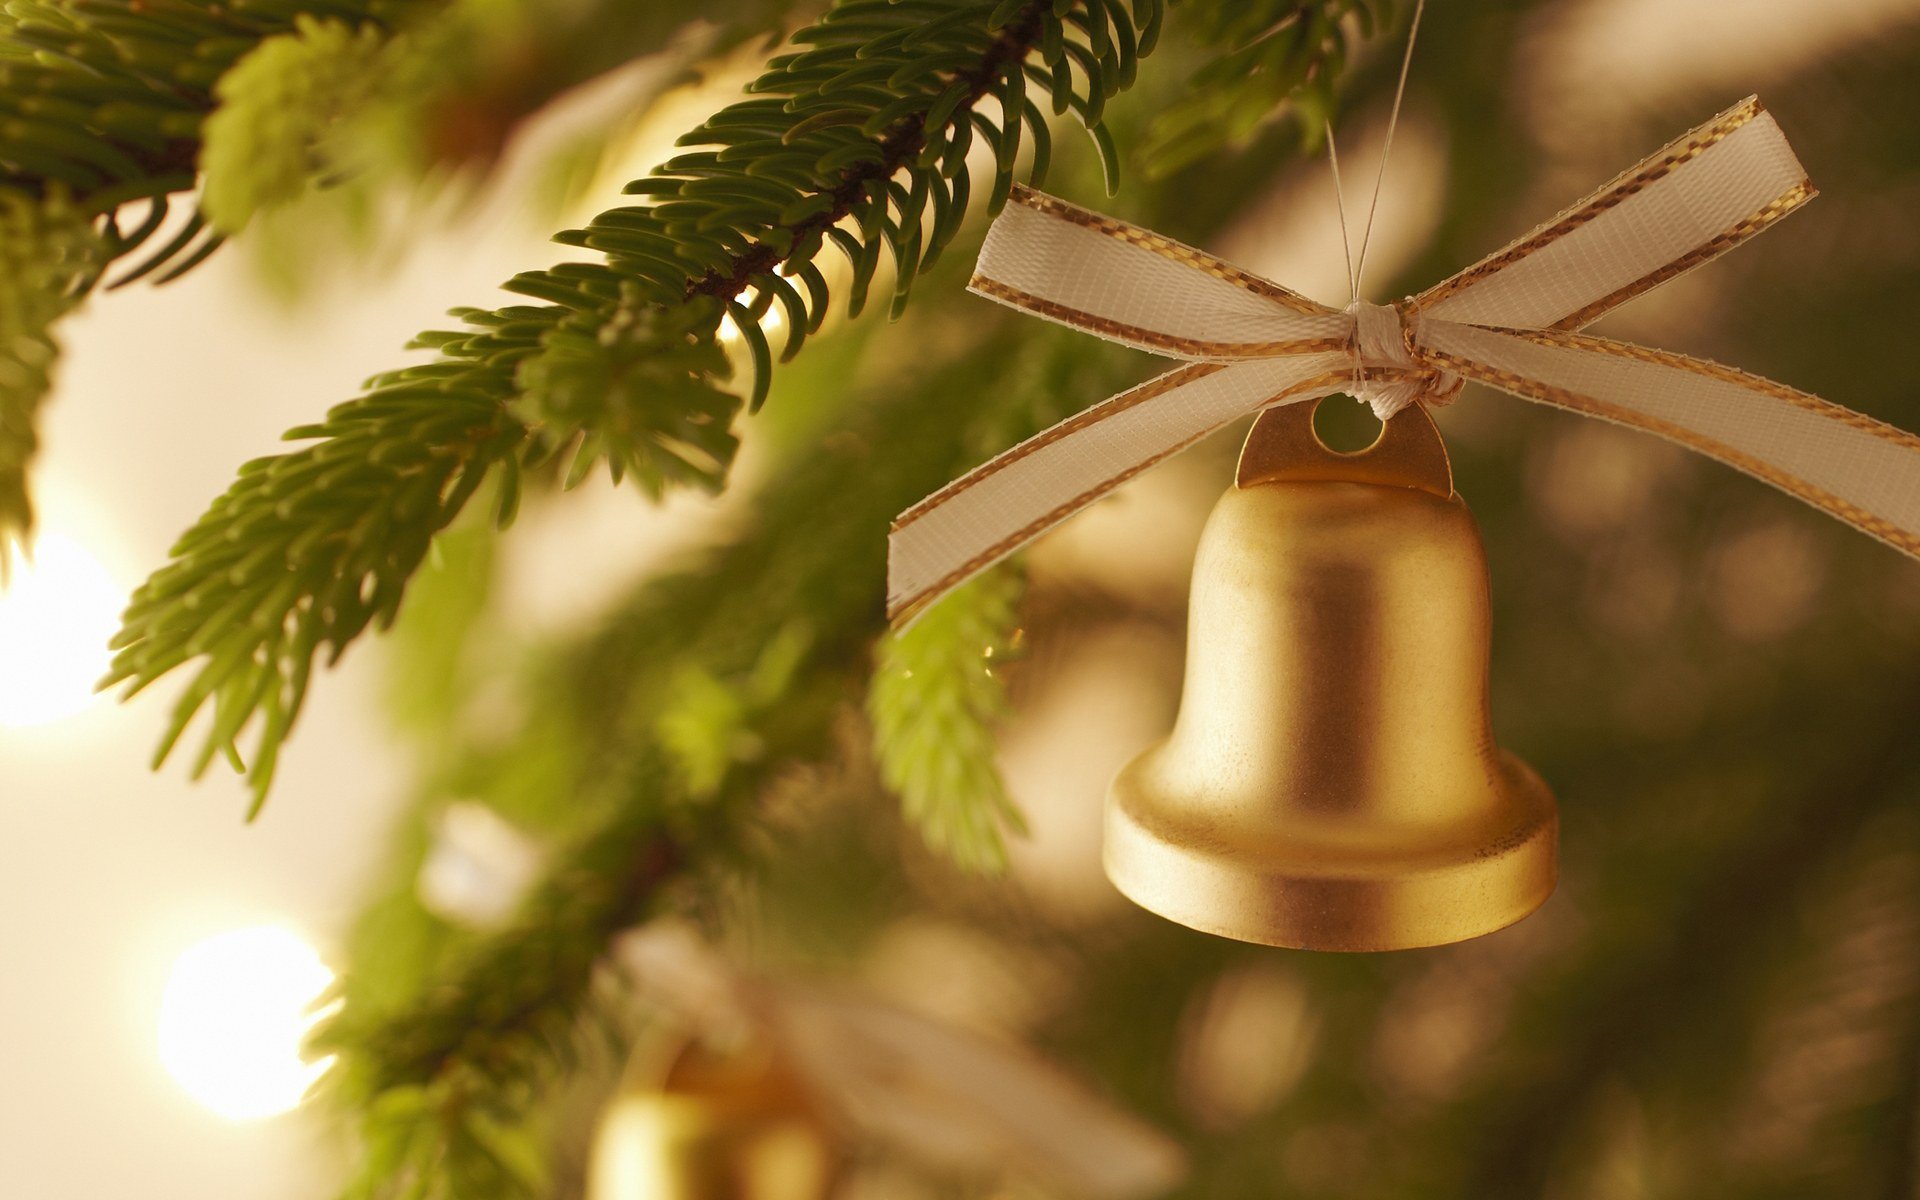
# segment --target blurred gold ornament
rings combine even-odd
[[[678,1050],[664,1074],[634,1080],[609,1106],[596,1137],[589,1172],[587,1200],[822,1200],[831,1195],[841,1167],[838,1141],[808,1091],[780,1057],[764,1046],[750,1046],[731,1053],[718,1053],[695,1041]]]
[[[1445,944],[1489,933],[1519,920],[1545,901],[1556,883],[1557,812],[1550,792],[1529,767],[1493,744],[1488,705],[1490,606],[1485,554],[1474,519],[1453,491],[1447,453],[1422,405],[1411,405],[1387,422],[1375,446],[1350,456],[1326,449],[1312,428],[1314,402],[1269,410],[1258,420],[1243,450],[1237,480],[1209,519],[1195,563],[1185,693],[1173,735],[1123,769],[1110,792],[1105,859],[1113,883],[1142,906],[1193,928],[1252,942],[1324,950],[1371,951]]]
[[[680,1054],[668,1072],[650,1071],[611,1107],[596,1144],[590,1200],[812,1200],[866,1181],[840,1168],[873,1149],[946,1177],[1043,1185],[1049,1194],[1081,1200],[1144,1200],[1174,1188],[1186,1171],[1181,1151],[1165,1135],[1126,1114],[1029,1050],[897,1007],[865,993],[760,977],[742,971],[683,927],[664,921],[628,937],[620,955],[639,987],[707,1040]],[[709,1046],[743,1047],[722,1057]]]

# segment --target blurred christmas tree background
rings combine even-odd
[[[1920,585],[1915,564],[1760,485],[1660,442],[1473,389],[1438,417],[1493,563],[1495,729],[1555,787],[1563,817],[1560,892],[1521,925],[1461,946],[1365,957],[1266,950],[1191,932],[1127,905],[1099,874],[1099,802],[1112,771],[1165,730],[1177,702],[1191,549],[1239,442],[1228,432],[1147,476],[889,640],[880,613],[888,519],[956,473],[1158,368],[1144,357],[1004,312],[962,289],[993,197],[1047,156],[1046,189],[1192,243],[1336,304],[1345,278],[1320,130],[1333,118],[1351,182],[1377,163],[1410,6],[1384,0],[837,4],[750,0],[711,3],[8,0],[0,72],[0,329],[0,522],[37,548],[0,601],[0,721],[33,725],[49,630],[83,615],[87,510],[136,546],[121,574],[163,571],[129,615],[123,675],[206,667],[210,759],[242,730],[243,782],[204,784],[187,814],[152,810],[171,777],[130,776],[167,704],[144,696],[83,738],[10,732],[0,745],[10,970],[0,1145],[39,1195],[205,1194],[204,1176],[150,1139],[116,1177],[84,1145],[90,1076],[47,1045],[117,1039],[62,987],[120,987],[121,968],[73,969],[70,947],[153,904],[134,860],[252,861],[224,887],[272,892],[283,874],[331,881],[275,894],[309,924],[342,984],[316,1047],[337,1058],[294,1118],[342,1136],[252,1172],[259,1194],[463,1197],[579,1195],[593,1129],[632,1047],[658,1044],[664,1008],[617,948],[650,920],[685,922],[749,977],[823,981],[1031,1050],[1183,1147],[1182,1197],[1914,1197],[1920,1193]],[[1426,14],[1371,257],[1371,298],[1405,295],[1466,265],[1701,118],[1759,91],[1824,194],[1783,229],[1609,317],[1601,332],[1730,362],[1917,430],[1906,352],[1919,295],[1920,5],[1589,0],[1436,4]],[[849,1196],[1076,1196],[1075,1180],[996,1162],[940,1163],[848,1133]],[[371,371],[406,364],[278,468],[252,471],[168,566],[164,546],[276,422],[313,422]],[[341,672],[318,672],[257,825],[236,828],[266,782],[307,670],[358,639]],[[486,312],[407,359],[421,294]],[[38,528],[20,478],[49,372]],[[623,198],[657,163],[719,144],[731,150]],[[337,752],[345,726],[390,738],[371,758]],[[900,271],[946,243],[888,320]],[[508,298],[486,284],[571,256]],[[801,29],[820,59],[768,62]],[[710,121],[758,77],[762,107]],[[588,230],[542,252],[535,229]],[[887,205],[927,209],[920,236]],[[96,286],[151,265],[126,293]]]

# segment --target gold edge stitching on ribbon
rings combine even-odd
[[[1268,358],[1341,349],[1348,343],[1346,338],[1301,339],[1267,342],[1220,342],[1180,337],[1121,322],[1034,295],[982,274],[972,276],[968,289],[1086,331],[1114,339],[1131,341],[1160,350],[1200,358]]]
[[[1009,199],[1030,209],[1055,217],[1191,267],[1295,311],[1308,315],[1326,315],[1335,311],[1281,285],[1253,274],[1202,251],[1141,227],[1086,209],[1045,193],[1017,185]]]
[[[1678,424],[1532,378],[1438,350],[1428,350],[1428,354],[1462,376],[1478,380],[1531,399],[1658,434],[1705,455],[1720,460],[1834,516],[1912,556],[1920,559],[1920,536],[1776,466]],[[1499,330],[1519,336],[1543,331]],[[1851,412],[1821,400],[1820,405]],[[1819,398],[1796,393],[1810,401]],[[1746,377],[1764,383],[1759,377]]]
[[[1804,180],[1711,239],[1654,271],[1546,327],[1555,330],[1576,330],[1590,323],[1613,308],[1718,256],[1756,235],[1799,208],[1819,193],[1809,178]]]
[[[1562,330],[1534,330],[1481,326],[1484,330],[1542,345],[1635,360],[1676,369],[1733,384],[1785,402],[1809,412],[1862,431],[1909,450],[1920,453],[1920,436],[1868,415],[1755,374],[1722,364],[1658,349]]]
[[[926,497],[896,517],[890,527],[891,534],[899,532],[931,511],[1008,467],[1080,430],[1226,368],[1224,363],[1202,362],[1175,369],[1115,396],[1061,421],[1032,438],[1013,447]]]
[[[890,533],[896,533],[997,473],[1069,436],[1230,365],[1207,362],[1176,369],[1069,417],[948,484],[901,513],[890,525]],[[1416,368],[1372,367],[1355,372],[1350,369],[1324,373],[1306,381],[1309,385],[1332,381],[1386,380],[1395,381],[1416,378],[1428,373]],[[1284,397],[1303,384],[1277,394]]]
[[[938,596],[974,572],[1010,552],[1064,518],[1154,466],[1192,446],[1216,430],[1208,429],[1139,463],[1051,510],[971,557],[937,581],[898,603],[888,602],[888,617],[892,623],[918,612]],[[1264,409],[1302,391],[1351,379],[1350,371],[1327,371],[1299,382],[1277,393],[1260,407]],[[898,531],[902,523],[896,522],[893,530]]]
[[[1691,160],[1765,112],[1757,97],[1750,98],[1622,174],[1526,237],[1417,295],[1411,303],[1414,308],[1423,308],[1455,294],[1527,256],[1608,211]]]
[[[899,606],[889,605],[890,621],[918,611],[944,592],[977,571],[1081,508],[1161,462],[1189,448],[1212,432],[1208,429],[1135,465],[1042,515],[967,560]]]

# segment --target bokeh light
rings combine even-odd
[[[30,561],[15,561],[9,581],[0,591],[0,727],[23,728],[45,725],[75,715],[95,700],[94,686],[110,665],[108,643],[116,628],[124,593],[103,563],[80,542],[50,530],[37,538]]]
[[[237,1121],[274,1116],[296,1107],[314,1081],[331,1065],[332,1058],[310,1063],[301,1057],[302,1042],[316,1019],[312,1006],[335,978],[315,949],[296,934],[278,926],[260,926],[221,933],[190,946],[176,961],[161,1001],[158,1033],[160,1057],[169,1074],[192,1097],[215,1114]]]

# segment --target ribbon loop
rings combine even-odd
[[[1134,476],[1236,419],[1264,408],[1351,390],[1385,420],[1411,403],[1446,404],[1469,378],[1519,397],[1650,431],[1754,475],[1915,557],[1920,557],[1920,438],[1805,393],[1719,364],[1574,333],[1615,306],[1723,253],[1798,208],[1816,193],[1778,127],[1756,99],[1749,99],[1675,141],[1529,235],[1408,301],[1334,310],[1177,241],[1018,187],[983,246],[972,290],[1041,317],[1189,363],[1089,409],[991,460],[901,515],[890,538],[888,612],[899,621]]]
[[[1017,187],[987,236],[970,286],[975,292],[1043,318],[1174,359],[1220,361],[1339,349],[1351,324],[1342,314],[1194,248],[1023,187]]]
[[[1527,235],[1415,297],[1412,305],[1434,319],[1500,327],[1580,329],[1623,303],[1726,252],[1790,214],[1817,194],[1779,127],[1757,98],[1751,97],[1666,146]]]

